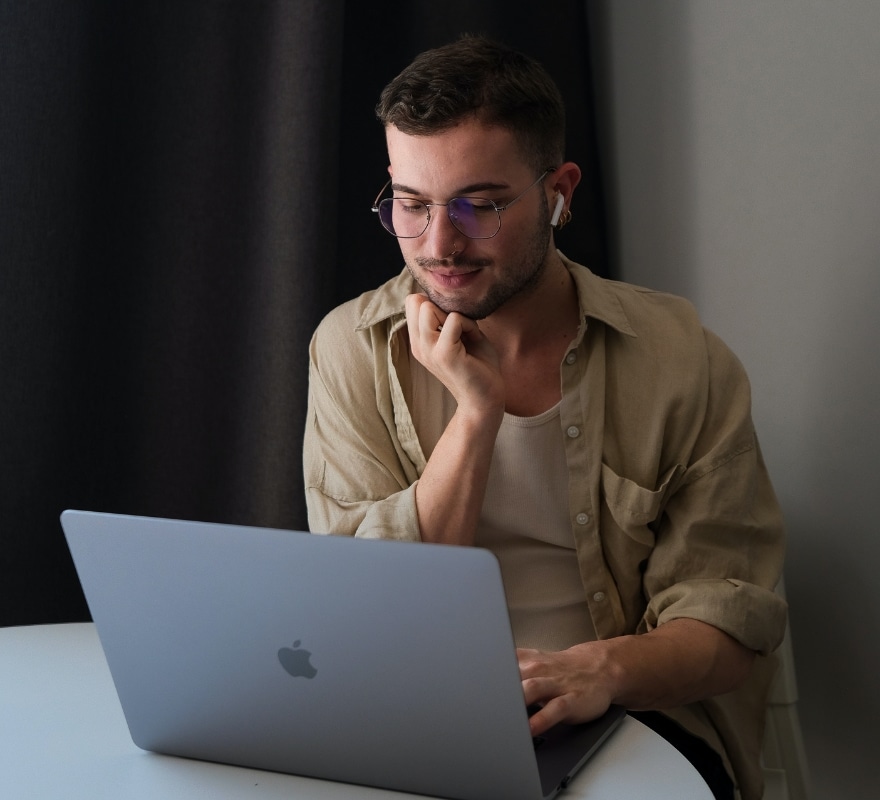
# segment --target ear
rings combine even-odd
[[[556,226],[561,216],[570,206],[573,193],[581,178],[581,169],[573,162],[565,162],[552,173],[548,188],[555,196],[548,198],[554,209],[551,218],[551,225]]]

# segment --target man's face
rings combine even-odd
[[[484,319],[506,304],[525,299],[541,277],[550,250],[551,230],[549,222],[548,191],[543,180],[526,192],[519,201],[501,214],[501,229],[491,239],[470,239],[452,225],[444,207],[431,207],[431,221],[426,231],[418,238],[398,239],[406,265],[431,301],[447,312],[457,311],[473,319]],[[410,136],[391,126],[386,131],[394,196],[416,199],[426,203],[445,203],[455,197],[482,197],[504,206],[529,187],[539,175],[519,155],[512,134],[504,129],[487,127],[470,120],[450,130],[430,136]]]

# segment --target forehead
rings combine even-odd
[[[391,173],[394,183],[414,188],[426,193],[447,194],[478,182],[490,182],[509,185],[529,174],[529,168],[519,153],[515,138],[509,130],[484,125],[471,119],[443,132],[429,135],[412,135],[403,133],[393,126],[386,127],[386,137]]]

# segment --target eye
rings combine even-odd
[[[472,219],[484,216],[493,216],[496,212],[496,207],[493,202],[484,198],[455,198],[449,202],[449,209],[450,217],[455,220]]]
[[[424,203],[420,201],[404,198],[395,198],[395,204],[397,208],[407,213],[420,214],[426,213],[427,209]]]
[[[494,213],[496,209],[496,205],[490,200],[483,198],[460,198],[456,201],[462,208],[463,212],[465,210],[475,213]]]

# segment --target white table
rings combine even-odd
[[[403,800],[414,795],[145,753],[132,743],[93,624],[86,623],[0,629],[0,797],[21,800],[172,800],[257,798],[271,800]],[[692,766],[669,743],[629,716],[562,795],[569,800],[638,800],[711,800],[711,792]]]

